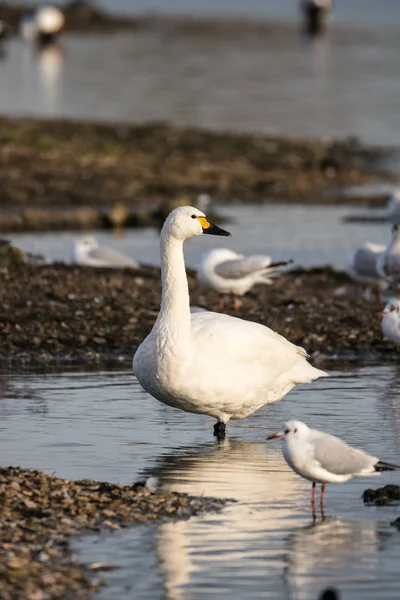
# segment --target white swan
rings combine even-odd
[[[203,285],[219,293],[220,297],[219,311],[223,311],[225,307],[224,294],[233,294],[234,308],[237,312],[241,304],[238,296],[245,295],[255,284],[272,284],[271,275],[278,269],[283,266],[287,266],[292,261],[285,261],[272,263],[271,258],[265,255],[255,255],[245,256],[228,249],[221,248],[217,248],[209,251],[204,254],[200,263],[197,275],[199,282]]]
[[[218,421],[214,428],[214,434],[223,436],[226,423],[231,419],[245,418],[266,403],[276,402],[298,383],[307,383],[327,374],[313,367],[307,362],[305,350],[292,344],[282,336],[260,324],[213,312],[202,312],[190,313],[188,284],[184,265],[183,242],[188,238],[205,233],[220,235],[230,234],[210,223],[202,212],[192,207],[179,207],[172,211],[166,220],[161,232],[161,260],[162,300],[159,314],[151,332],[138,348],[133,360],[134,373],[144,389],[161,402],[188,412],[204,414],[215,417]]]
[[[96,239],[91,236],[88,236],[76,241],[75,243],[73,255],[73,262],[79,265],[84,266],[102,267],[121,268],[126,267],[135,268],[139,268],[139,263],[128,257],[112,249],[100,247]]]

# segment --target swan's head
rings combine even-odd
[[[205,214],[196,208],[188,206],[183,206],[174,209],[168,216],[162,229],[162,235],[166,234],[174,238],[182,241],[191,237],[206,234],[225,236],[230,236],[230,233],[213,224],[206,218]]]
[[[309,427],[304,423],[300,421],[296,420],[292,420],[285,423],[281,431],[277,433],[271,435],[267,437],[267,440],[274,439],[281,439],[285,442],[292,440],[299,440],[303,441],[307,439],[309,434]]]

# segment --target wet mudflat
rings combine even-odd
[[[382,597],[388,600],[396,596],[399,582],[398,568],[399,534],[391,524],[400,514],[397,504],[380,507],[363,505],[362,492],[368,488],[399,482],[395,473],[328,486],[326,501],[326,521],[312,523],[310,504],[310,485],[290,471],[281,456],[279,446],[265,441],[266,435],[279,429],[284,421],[295,416],[316,427],[323,428],[387,460],[398,461],[400,380],[397,365],[331,362],[329,370],[332,377],[293,390],[283,401],[262,409],[246,420],[229,423],[227,440],[219,444],[212,436],[212,418],[182,413],[152,400],[142,391],[129,370],[83,372],[69,366],[49,371],[1,369],[1,427],[0,450],[5,461],[70,479],[90,479],[130,485],[132,481],[152,476],[160,477],[161,491],[237,499],[217,514],[201,515],[179,523],[147,524],[127,530],[104,531],[72,543],[83,563],[111,562],[117,569],[100,574],[110,584],[101,591],[101,598],[192,598],[244,596],[254,599],[317,598],[320,590],[332,584],[339,589],[345,600]]]

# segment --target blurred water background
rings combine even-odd
[[[110,10],[147,16],[146,25],[136,30],[104,35],[64,34],[60,47],[50,47],[38,54],[17,38],[11,39],[7,53],[0,65],[0,114],[83,118],[136,122],[160,120],[180,125],[256,132],[338,137],[357,136],[370,143],[398,145],[400,88],[400,6],[396,0],[340,0],[335,3],[333,21],[327,34],[316,39],[304,38],[299,23],[299,3],[294,0],[253,0],[248,3],[217,1],[194,2],[185,0],[166,2],[111,0],[100,5]],[[189,25],[176,17],[181,14],[230,20],[231,26]]]

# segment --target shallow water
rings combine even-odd
[[[60,48],[49,48],[39,54],[16,38],[10,41],[5,57],[0,63],[0,80],[8,84],[0,86],[0,113],[15,115],[55,116],[136,122],[164,120],[178,125],[257,132],[339,137],[355,135],[370,143],[398,145],[400,84],[400,67],[398,59],[400,48],[398,3],[386,0],[385,4],[364,0],[358,0],[349,11],[338,6],[337,20],[329,35],[315,41],[305,40],[297,25],[273,28],[262,34],[251,28],[236,27],[222,34],[211,28],[195,32],[191,27],[178,30],[161,20],[155,20],[145,29],[113,35],[64,35]],[[252,8],[242,4],[247,17],[267,16],[296,18],[297,3],[290,3],[290,8],[279,9],[279,1],[270,2],[271,11],[262,10],[262,0],[254,0]],[[235,13],[235,7],[219,2],[225,17]],[[187,2],[187,12],[191,13],[194,3]],[[176,2],[175,8],[166,12],[180,12]],[[220,12],[214,2],[214,14]]]
[[[270,254],[275,260],[286,259],[293,259],[296,266],[312,267],[328,264],[342,270],[346,267],[348,254],[358,245],[368,240],[376,243],[387,244],[391,238],[389,223],[343,223],[342,219],[347,215],[382,215],[383,211],[363,208],[357,209],[352,207],[285,205],[274,205],[217,207],[217,211],[232,221],[222,225],[232,233],[232,238],[219,238],[215,236],[206,236],[189,240],[185,244],[185,257],[187,265],[196,268],[205,250],[217,247],[229,248],[237,252]],[[118,235],[105,231],[94,231],[93,233],[100,243],[124,253],[144,263],[159,265],[159,253],[158,232],[154,229],[136,229]],[[60,233],[30,234],[10,234],[5,236],[24,251],[42,255],[53,260],[70,261],[74,242],[81,234],[70,232]]]
[[[280,455],[279,444],[265,442],[266,435],[279,429],[283,421],[295,417],[339,435],[386,460],[400,460],[400,370],[395,364],[329,364],[332,377],[293,390],[284,401],[264,408],[250,418],[229,424],[228,438],[220,444],[212,438],[212,418],[189,415],[160,404],[143,393],[129,370],[80,372],[71,368],[44,373],[3,369],[0,373],[0,451],[3,463],[43,469],[62,477],[102,479],[125,483],[154,474],[168,487],[179,491],[237,499],[219,514],[205,515],[182,522],[144,526],[108,534],[84,537],[74,544],[85,561],[110,560],[121,568],[106,575],[111,585],[100,593],[101,598],[197,599],[235,597],[303,600],[316,598],[319,591],[332,583],[341,590],[343,600],[397,598],[399,582],[398,563],[400,536],[389,524],[399,513],[399,507],[365,507],[360,497],[364,488],[398,482],[398,475],[387,474],[328,487],[326,499],[326,522],[311,526],[310,485],[291,472]]]

